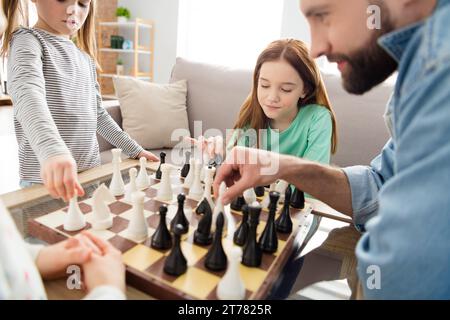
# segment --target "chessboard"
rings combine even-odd
[[[149,174],[150,186],[145,190],[144,213],[148,226],[149,237],[143,241],[137,242],[127,236],[126,230],[132,215],[132,203],[125,200],[123,196],[115,197],[115,201],[108,204],[113,217],[113,226],[106,230],[94,230],[91,224],[92,220],[93,198],[88,198],[78,202],[80,208],[86,219],[87,223],[84,230],[88,230],[97,236],[110,242],[122,252],[127,274],[126,283],[158,299],[203,299],[214,300],[218,299],[216,292],[217,286],[226,271],[217,272],[207,269],[204,264],[206,254],[210,246],[200,246],[194,243],[193,235],[202,216],[195,213],[195,209],[199,202],[187,196],[184,206],[186,215],[190,223],[189,232],[182,237],[181,248],[188,263],[187,271],[179,276],[170,276],[163,271],[165,260],[171,250],[159,250],[152,248],[150,238],[159,224],[158,210],[162,204],[168,205],[167,220],[168,224],[175,215],[177,208],[177,195],[181,193],[188,195],[189,190],[183,187],[183,180],[179,169],[172,172],[170,179],[174,196],[171,201],[159,201],[155,199],[160,185],[160,180],[156,179],[154,174]],[[265,299],[279,276],[294,247],[294,241],[301,244],[307,236],[312,224],[312,207],[307,201],[303,210],[291,208],[290,212],[293,223],[293,231],[289,234],[278,234],[278,250],[272,254],[263,253],[262,262],[259,267],[253,268],[240,264],[238,268],[246,289],[245,299]],[[81,231],[71,232],[64,230],[64,221],[68,210],[68,206],[56,211],[28,221],[28,227],[30,235],[52,244],[76,235]],[[260,215],[260,220],[257,230],[258,238],[264,229],[268,216],[268,211],[263,209]],[[242,217],[242,212],[230,210],[238,227]],[[264,197],[257,197],[260,202]],[[277,216],[281,210],[279,205]]]

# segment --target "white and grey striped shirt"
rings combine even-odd
[[[99,147],[96,135],[97,132],[109,142],[124,151],[128,156],[135,158],[143,149],[120,128],[101,105],[101,97],[97,80],[95,63],[87,54],[78,49],[71,40],[36,28],[21,28],[12,35],[8,60],[8,87],[14,106],[14,124],[19,149],[20,179],[41,184],[40,165],[49,157],[62,154],[72,154],[77,164],[78,172],[100,165]]]

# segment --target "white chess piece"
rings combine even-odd
[[[216,294],[219,299],[224,300],[241,300],[245,298],[245,288],[239,269],[239,265],[241,260],[242,254],[242,249],[238,247],[234,246],[228,250],[227,254],[228,258],[228,267],[226,273],[220,281],[218,285]]]
[[[127,236],[137,242],[144,241],[148,236],[148,227],[147,222],[144,215],[144,202],[145,194],[139,191],[132,194],[132,198],[133,206],[132,216],[130,222],[126,231]]]
[[[188,196],[193,199],[198,201],[201,199],[203,192],[203,187],[201,181],[200,182],[201,165],[200,163],[196,163],[195,167],[194,180],[189,190],[189,192]]]
[[[191,186],[193,182],[195,173],[194,174],[195,168],[195,162],[193,157],[191,157],[189,161],[190,167],[190,169],[184,181],[183,187],[186,188],[190,189]]]
[[[219,213],[221,212],[225,214],[225,208],[222,201],[223,195],[224,194],[226,190],[226,186],[225,182],[222,182],[219,187],[218,197],[217,198],[213,212],[211,231],[214,232],[216,227],[216,220]],[[224,233],[225,231],[225,227],[223,231]],[[230,211],[229,209],[230,213],[231,215],[231,209]]]
[[[254,188],[250,188],[246,190],[245,190],[243,194],[243,196],[245,200],[245,202],[249,205],[256,201],[257,199],[256,192],[255,194]]]
[[[113,225],[113,220],[108,204],[113,202],[116,200],[107,187],[103,184],[98,188],[96,189],[92,196],[93,202],[92,225],[93,229],[98,230],[104,230],[109,228]]]
[[[205,183],[204,192],[201,201],[203,201],[203,199],[206,199],[211,209],[214,209],[214,201],[212,200],[211,191],[212,184],[214,179],[214,175],[216,170],[214,167],[209,168],[208,166],[205,170]]]
[[[132,201],[132,197],[131,196],[134,192],[138,191],[137,184],[136,185],[137,169],[135,168],[131,168],[129,171],[129,175],[130,181],[127,187],[126,186],[125,201],[131,202]]]
[[[149,181],[149,177],[146,168],[147,160],[145,157],[141,157],[139,160],[140,164],[140,168],[139,173],[136,180],[136,185],[139,190],[142,190],[148,188],[150,183]]]
[[[70,201],[68,212],[65,219],[64,226],[64,230],[69,231],[77,231],[83,229],[86,225],[86,220],[84,215],[79,208],[77,200],[78,200],[77,194],[75,194],[75,195]]]
[[[276,185],[275,190],[276,191],[280,193],[280,196],[279,203],[284,203],[285,194],[286,190],[289,185],[289,183],[283,180],[279,180]]]
[[[262,208],[268,208],[268,207],[270,203],[270,192],[275,191],[276,183],[275,181],[274,183],[270,184],[269,192],[267,192],[261,203]]]
[[[117,148],[111,150],[113,158],[112,162],[113,166],[113,173],[111,182],[109,188],[113,195],[115,196],[119,196],[124,194],[125,192],[124,184],[121,173],[120,168],[121,158],[121,154],[122,150]]]
[[[161,164],[161,170],[162,174],[161,179],[157,193],[157,200],[164,201],[168,201],[172,200],[173,196],[173,192],[172,188],[170,175],[171,175],[172,166],[169,164],[163,163],[165,164]]]

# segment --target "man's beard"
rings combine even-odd
[[[363,94],[383,82],[397,70],[398,65],[397,61],[390,56],[387,52],[378,45],[377,41],[379,37],[395,29],[389,21],[387,11],[385,11],[386,17],[382,23],[383,29],[379,31],[374,30],[374,34],[366,45],[361,49],[349,55],[329,55],[328,58],[331,61],[343,61],[348,62],[346,66],[347,70],[346,74],[342,73],[343,85],[346,91],[353,94]]]

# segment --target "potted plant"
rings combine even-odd
[[[131,15],[129,9],[128,9],[125,7],[118,7],[116,11],[116,15],[119,23],[123,23],[128,21],[129,18],[130,20]]]
[[[119,76],[124,74],[124,69],[123,60],[120,58],[119,57],[116,63],[116,74],[119,75]]]

